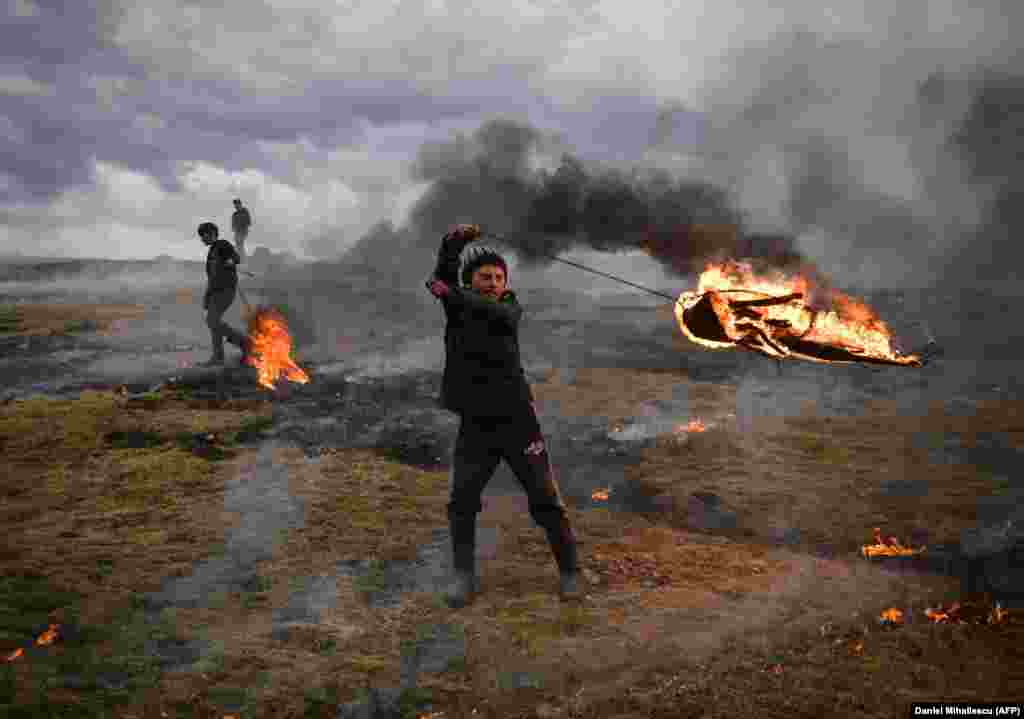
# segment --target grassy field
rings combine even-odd
[[[0,305],[0,336],[14,334],[29,336],[67,334],[89,332],[108,332],[115,322],[122,319],[136,319],[144,315],[144,308],[138,305],[72,304],[56,304],[25,303]]]
[[[403,660],[436,626],[449,626],[465,649],[457,659],[427,672],[399,698],[405,717],[895,717],[913,700],[1021,699],[1024,635],[1019,615],[999,625],[937,625],[922,620],[924,608],[965,598],[954,580],[885,571],[857,554],[875,526],[902,537],[927,528],[930,542],[950,541],[973,520],[972,500],[1001,488],[969,467],[931,466],[910,441],[911,432],[959,433],[1000,432],[1024,440],[1021,405],[993,402],[969,420],[930,410],[912,422],[880,405],[857,419],[766,421],[740,435],[727,420],[735,399],[731,387],[692,384],[687,390],[708,431],[664,438],[631,472],[630,480],[670,500],[662,516],[647,518],[596,508],[572,509],[589,597],[580,605],[562,605],[555,595],[557,576],[542,532],[531,524],[523,498],[489,499],[480,524],[496,538],[493,552],[480,562],[484,594],[471,607],[453,613],[431,592],[409,592],[395,607],[370,604],[387,562],[411,558],[445,523],[446,473],[414,469],[369,450],[328,450],[313,464],[297,449],[275,449],[275,465],[287,468],[289,493],[303,501],[305,525],[287,532],[246,590],[225,593],[205,608],[165,610],[158,622],[145,621],[140,595],[223,550],[224,533],[234,520],[223,513],[224,486],[254,462],[253,441],[274,422],[273,407],[263,401],[201,401],[170,391],[135,397],[93,391],[71,400],[32,399],[0,405],[0,515],[6,532],[0,558],[0,655],[27,644],[53,622],[76,628],[75,633],[0,666],[0,712],[12,717],[335,717],[337,704],[365,697],[371,687],[399,686]],[[539,398],[566,413],[602,413],[614,425],[686,377],[608,369],[579,371],[571,384],[554,375],[536,389]],[[270,636],[273,613],[285,606],[297,578],[327,575],[340,560],[374,560],[368,573],[338,582],[335,605],[281,639]],[[687,530],[685,500],[694,491],[714,492],[747,528],[767,529],[780,519],[801,529],[801,545],[787,550],[758,541],[750,531],[711,536]],[[161,673],[146,642],[198,638],[213,647],[189,672]],[[928,479],[929,492],[916,500],[894,499],[878,488],[891,477]],[[880,611],[899,606],[911,620],[895,627],[878,622]],[[835,550],[835,559],[822,559],[807,551],[822,543]]]

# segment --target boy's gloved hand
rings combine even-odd
[[[453,230],[448,235],[454,238],[461,239],[470,242],[478,239],[481,235],[481,231],[479,225],[467,224],[461,224],[455,226]]]
[[[428,282],[428,288],[433,295],[437,298],[447,296],[450,291],[450,289],[446,283],[440,280],[435,280]]]

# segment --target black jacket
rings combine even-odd
[[[228,289],[236,289],[238,280],[237,267],[241,259],[234,247],[228,240],[218,239],[210,247],[206,262],[206,270],[208,281],[207,292]]]
[[[441,403],[444,408],[463,415],[485,417],[499,417],[512,416],[528,408],[533,396],[521,364],[518,337],[519,324],[523,311],[513,291],[507,291],[497,300],[486,298],[469,288],[458,287],[459,256],[467,242],[447,235],[442,241],[433,278],[444,281],[450,288],[449,294],[441,299],[446,316],[445,341],[446,358],[442,382]]]

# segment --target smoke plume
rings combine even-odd
[[[510,121],[496,120],[483,125],[472,137],[460,137],[450,142],[421,148],[415,169],[417,178],[432,185],[411,212],[410,226],[436,244],[436,238],[455,222],[474,222],[503,236],[525,266],[547,264],[548,258],[576,247],[608,252],[644,250],[676,274],[690,273],[707,259],[751,251],[757,244],[737,234],[742,218],[726,190],[699,179],[676,179],[664,170],[590,167],[570,153],[563,153],[553,169],[533,167],[553,143],[540,130]],[[775,238],[775,242],[762,244],[784,255],[792,248],[785,238]]]
[[[1022,12],[1005,3],[983,3],[970,9],[937,4],[924,15],[918,6],[871,10],[859,25],[827,31],[789,30],[761,43],[732,51],[727,66],[701,93],[700,108],[707,119],[703,171],[710,180],[733,191],[751,227],[775,227],[799,239],[797,246],[841,283],[865,288],[931,286],[947,281],[1004,276],[1017,257],[1010,239],[1020,226],[1021,215],[1013,198],[1021,171],[1024,64],[1008,24]]]

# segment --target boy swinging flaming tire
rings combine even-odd
[[[480,591],[475,559],[476,519],[482,508],[481,495],[501,460],[505,460],[528,495],[531,518],[546,532],[560,574],[559,593],[563,600],[579,600],[576,542],[549,458],[519,354],[518,331],[522,310],[513,291],[507,289],[508,271],[503,257],[489,250],[479,250],[465,259],[459,284],[459,258],[466,245],[481,237],[478,226],[460,225],[443,237],[433,277],[427,284],[432,294],[441,301],[446,315],[445,342],[446,357],[441,397],[443,407],[461,416],[450,475],[448,513],[453,555],[454,581],[445,598],[451,608],[463,607]]]

